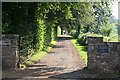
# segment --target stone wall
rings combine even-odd
[[[119,65],[120,61],[119,59],[120,51],[120,42],[103,42],[103,37],[90,37],[89,35],[88,40],[88,69],[97,71],[101,72],[110,73],[117,73],[119,69],[120,72],[120,63]]]
[[[19,37],[20,36],[13,34],[9,34],[5,35],[2,35],[2,65],[3,71],[5,69],[16,68],[17,67],[18,59],[18,51],[19,53],[18,47],[19,43],[18,45]]]

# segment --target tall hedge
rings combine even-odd
[[[54,22],[54,21],[51,20],[46,18],[46,13],[48,16],[48,14],[52,15],[51,14],[48,10],[50,9],[51,3],[38,3],[32,2],[34,3],[27,2],[21,3],[23,2],[17,2],[9,3],[5,2],[1,5],[3,6],[2,9],[2,21],[3,19],[2,28],[2,33],[5,34],[17,34],[21,36],[21,37],[29,35],[33,35],[34,33],[34,37],[31,37],[31,41],[33,38],[34,48],[40,51],[44,48],[49,45],[51,41],[56,39],[57,35],[57,27]]]

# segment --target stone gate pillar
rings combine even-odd
[[[5,69],[16,68],[17,66],[17,64],[19,60],[18,56],[19,50],[18,49],[19,45],[18,47],[19,43],[18,40],[19,42],[19,36],[14,34],[5,34],[7,35],[2,35],[2,65],[3,71]]]
[[[99,44],[103,43],[103,37],[95,37],[89,36],[88,39],[88,52],[87,57],[88,55],[88,61],[87,66],[88,64],[88,69],[92,70],[96,69],[96,71],[98,67],[97,64],[98,63],[100,62],[96,61],[96,57],[100,55],[97,53],[97,48]]]

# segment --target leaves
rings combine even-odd
[[[17,2],[15,3],[3,3],[3,9],[2,13],[3,21],[3,27],[2,32],[5,33],[11,33],[18,34],[21,36],[29,35],[35,33],[41,45],[39,45],[41,49],[41,51],[45,44],[46,45],[50,43],[52,39],[56,37],[57,30],[56,27],[59,26],[63,29],[69,32],[72,30],[76,30],[76,33],[79,35],[81,31],[85,33],[91,31],[97,33],[105,34],[100,30],[106,30],[102,27],[108,26],[104,24],[107,24],[109,19],[109,18],[111,14],[109,13],[111,12],[109,7],[107,7],[111,4],[107,2],[95,2],[97,3],[89,2],[49,2],[30,3],[27,2],[23,3]],[[111,31],[109,30],[108,30],[109,32]],[[54,33],[56,34],[53,34]]]

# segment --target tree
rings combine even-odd
[[[103,25],[104,26],[100,29],[100,33],[104,36],[108,36],[112,37],[117,35],[117,28],[112,22],[112,25],[109,21],[108,23]]]
[[[80,2],[82,3],[73,3],[72,11],[73,17],[74,19],[75,17],[75,21],[76,23],[74,24],[78,24],[75,26],[77,27],[76,30],[77,28],[76,39],[80,33],[80,29],[82,25],[87,25],[91,23],[93,19],[92,14],[93,14],[92,11],[93,13],[92,8],[92,3],[84,2]]]
[[[108,24],[106,23],[108,22],[111,15],[111,11],[109,7],[110,3],[108,2],[94,2],[93,6],[94,16],[95,17],[94,24],[94,30],[93,28],[94,33],[101,34],[100,30],[103,26],[104,24]]]

